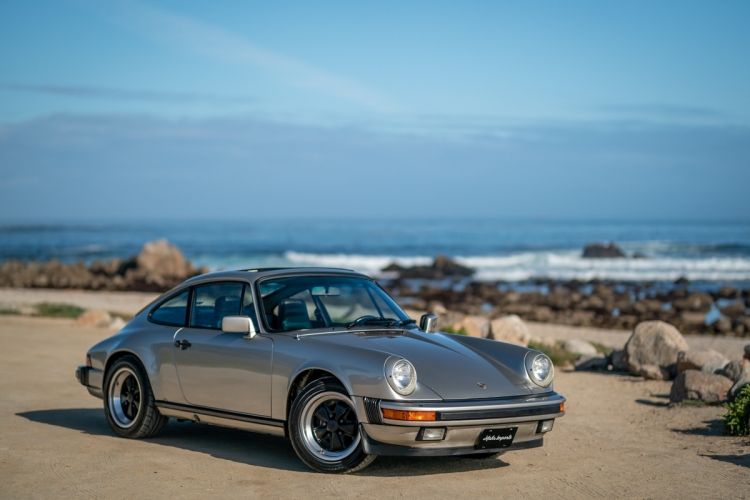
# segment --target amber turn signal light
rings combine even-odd
[[[560,403],[559,407],[559,411],[560,413],[564,412],[565,408],[565,403],[563,402],[564,403]]]
[[[395,420],[412,421],[436,421],[436,412],[422,411],[405,411],[383,408],[382,413],[384,418]]]

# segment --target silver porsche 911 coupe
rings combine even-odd
[[[315,471],[344,473],[362,470],[379,455],[426,456],[459,455],[483,459],[506,451],[543,446],[543,435],[551,430],[555,419],[564,415],[564,398],[553,391],[554,366],[545,354],[523,347],[491,340],[435,332],[436,315],[424,315],[417,326],[374,280],[362,274],[339,269],[302,268],[294,269],[260,269],[211,273],[190,279],[148,305],[118,333],[92,347],[75,375],[91,394],[104,400],[104,414],[114,433],[126,438],[154,437],[171,417],[288,437],[301,460]]]

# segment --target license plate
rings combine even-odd
[[[481,433],[477,442],[475,445],[475,449],[483,449],[502,448],[509,447],[512,443],[518,428],[513,426],[512,428],[490,429],[486,429]]]

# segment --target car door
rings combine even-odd
[[[260,334],[250,339],[239,333],[226,333],[221,330],[221,322],[224,316],[242,314],[250,316],[257,327],[251,286],[238,282],[224,282],[195,286],[191,294],[188,325],[175,336],[174,357],[182,392],[186,400],[192,405],[262,416],[271,416],[271,385],[273,341],[269,336]]]

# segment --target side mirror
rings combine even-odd
[[[246,316],[225,316],[222,320],[221,328],[224,333],[244,333],[246,338],[253,338],[257,333],[250,317]]]
[[[437,331],[437,326],[438,316],[434,314],[426,314],[421,317],[420,322],[420,329],[427,333],[432,333]]]

